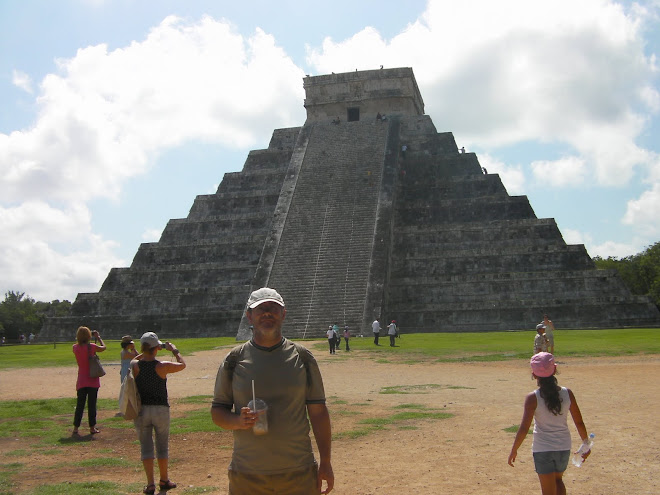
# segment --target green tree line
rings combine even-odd
[[[71,307],[71,303],[67,300],[62,301],[56,300],[49,302],[44,302],[36,301],[22,292],[14,291],[9,291],[5,293],[5,298],[0,304],[0,336],[4,336],[8,342],[18,341],[19,335],[23,335],[27,338],[30,333],[37,335],[42,327],[45,318],[52,316],[67,316]]]
[[[616,269],[632,293],[636,295],[649,295],[660,309],[660,241],[640,253],[619,259],[615,257],[608,257],[606,260],[598,256],[593,259],[598,269]]]

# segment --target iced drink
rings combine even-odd
[[[250,410],[257,413],[257,417],[256,422],[253,427],[253,431],[255,435],[263,435],[268,432],[268,428],[267,411],[268,407],[264,400],[256,399],[256,403],[252,400],[247,404]]]

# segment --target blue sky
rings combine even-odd
[[[39,300],[74,299],[78,292],[97,292],[111,267],[129,266],[140,242],[157,241],[168,219],[186,217],[196,195],[214,192],[224,173],[241,170],[249,150],[266,147],[273,129],[304,124],[303,75],[404,66],[413,68],[427,109],[439,132],[452,131],[458,144],[475,153],[489,173],[499,173],[510,195],[527,195],[538,217],[554,217],[568,244],[584,243],[592,256],[625,256],[639,252],[660,239],[660,61],[660,0],[633,2],[555,0],[378,1],[280,1],[58,0],[0,0],[0,291],[19,290]]]

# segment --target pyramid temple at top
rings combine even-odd
[[[267,149],[250,151],[242,171],[225,174],[215,194],[197,196],[186,219],[170,219],[158,242],[141,244],[129,268],[113,268],[98,293],[79,293],[68,317],[47,319],[42,334],[46,338],[71,340],[78,325],[87,324],[110,339],[154,329],[161,337],[232,336],[247,340],[251,331],[242,317],[249,292],[264,285],[278,289],[288,306],[284,334],[290,337],[322,337],[329,324],[349,325],[354,334],[370,334],[373,319],[396,320],[404,332],[453,332],[531,329],[547,312],[561,328],[605,328],[660,325],[660,312],[648,297],[633,296],[615,271],[598,270],[582,245],[566,245],[554,220],[537,218],[526,196],[509,196],[497,174],[487,174],[474,154],[459,150],[450,131],[438,133],[430,117],[424,114],[424,104],[411,68],[396,68],[304,77],[306,120],[302,127],[275,129]]]

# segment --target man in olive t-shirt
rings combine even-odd
[[[253,328],[253,338],[230,352],[221,365],[217,375],[211,412],[214,423],[222,428],[234,430],[234,448],[229,470],[229,493],[233,495],[248,495],[273,492],[293,495],[326,494],[333,490],[334,478],[331,463],[331,428],[321,375],[315,359],[307,349],[284,338],[281,329],[286,313],[283,299],[274,289],[263,288],[253,292],[248,301],[246,316]],[[246,406],[252,398],[252,383],[254,379],[255,396],[267,403],[268,433],[257,436],[252,430],[257,414]],[[312,424],[321,462],[316,466],[309,435],[309,423]],[[321,492],[324,479],[327,487]]]

